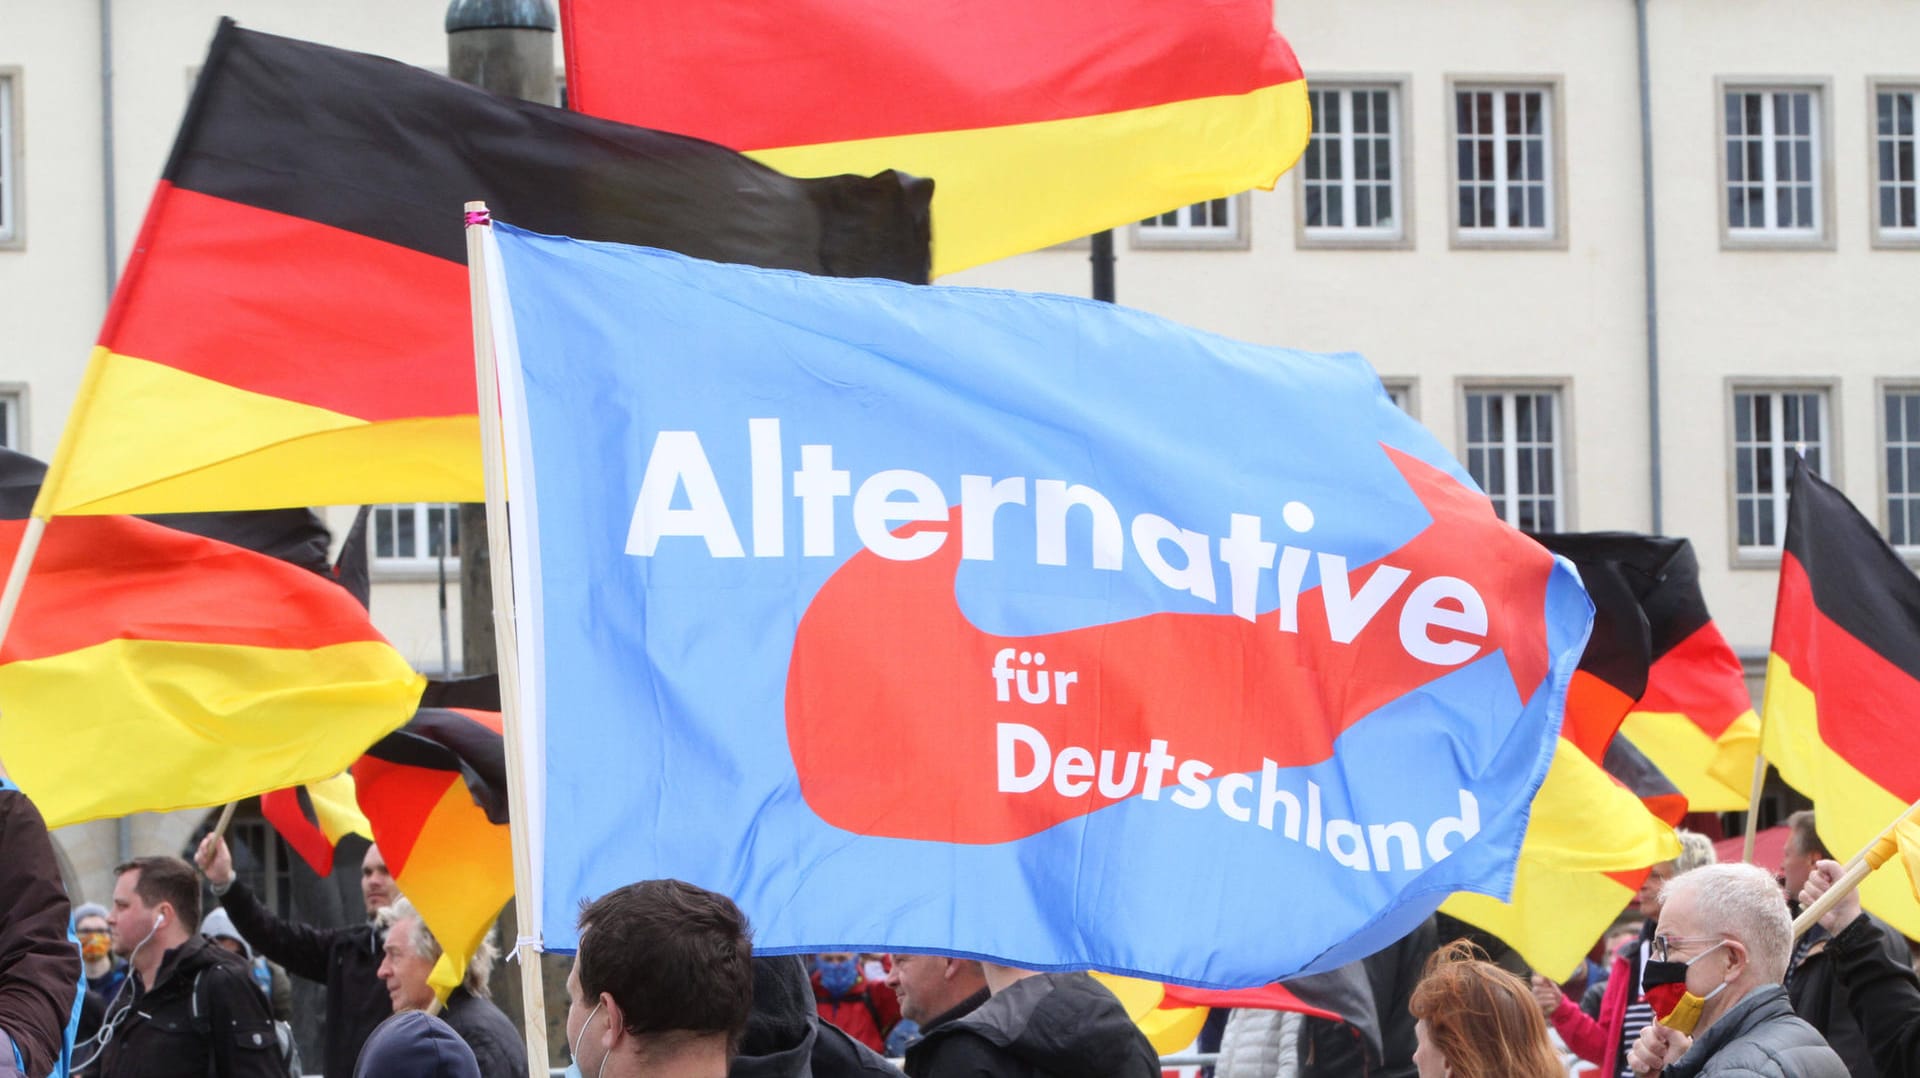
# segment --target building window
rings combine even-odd
[[[1414,383],[1412,379],[1392,378],[1384,378],[1381,383],[1387,395],[1393,404],[1403,412],[1409,415],[1416,415],[1414,391]]]
[[[1876,154],[1876,219],[1878,234],[1884,238],[1911,241],[1920,239],[1920,214],[1917,210],[1916,151],[1915,111],[1920,101],[1920,93],[1912,89],[1880,89],[1874,94]]]
[[[1920,386],[1907,386],[1883,390],[1884,485],[1886,501],[1885,511],[1888,540],[1891,544],[1909,553],[1920,553]]]
[[[1827,392],[1819,389],[1737,389],[1733,392],[1736,546],[1743,552],[1776,552],[1783,542],[1790,477],[1794,455],[1801,455],[1817,474],[1825,475],[1829,432]]]
[[[1309,90],[1313,132],[1301,160],[1302,222],[1305,236],[1312,239],[1395,240],[1404,236],[1401,187],[1399,89],[1393,86],[1353,86]]]
[[[1551,389],[1473,389],[1466,392],[1466,461],[1469,473],[1491,499],[1498,514],[1510,524],[1525,531],[1548,532],[1565,529],[1562,490],[1562,425],[1559,414],[1559,392]]]
[[[24,452],[25,448],[22,426],[22,395],[20,391],[0,389],[0,448]]]
[[[15,244],[19,239],[18,155],[16,143],[17,119],[15,112],[15,75],[9,71],[0,71],[0,244]]]
[[[1730,235],[1753,238],[1819,238],[1822,227],[1822,207],[1820,111],[1817,90],[1801,89],[1729,90],[1724,95],[1725,119],[1726,221]]]
[[[376,506],[371,514],[372,546],[375,561],[386,565],[429,564],[436,563],[443,553],[450,562],[459,558],[458,505],[446,503],[413,503],[408,504]]]
[[[1134,245],[1142,247],[1243,248],[1247,246],[1246,217],[1247,213],[1246,196],[1241,194],[1196,203],[1142,220],[1135,225],[1132,232]]]
[[[292,916],[292,853],[277,832],[262,816],[236,818],[231,824],[228,837],[233,856],[235,876],[245,883],[259,901],[283,919]]]
[[[1504,240],[1549,240],[1555,238],[1557,213],[1554,168],[1553,97],[1549,87],[1480,87],[1455,90],[1456,227],[1461,238]]]

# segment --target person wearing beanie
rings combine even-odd
[[[472,1051],[447,1023],[422,1011],[406,1011],[394,1015],[379,1025],[367,1038],[352,1072],[353,1078],[480,1078],[479,1066]]]
[[[110,1003],[126,978],[127,968],[125,960],[113,955],[106,908],[98,903],[84,903],[74,908],[74,930],[80,943],[88,989],[98,995],[103,1003]]]
[[[284,969],[256,952],[233,925],[231,918],[224,908],[216,908],[204,916],[201,926],[201,934],[207,936],[226,949],[248,961],[255,981],[267,998],[276,1021],[291,1022],[291,982]]]

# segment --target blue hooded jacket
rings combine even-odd
[[[398,1013],[377,1027],[363,1046],[354,1070],[354,1078],[479,1078],[480,1072],[473,1052],[445,1021],[418,1011]]]

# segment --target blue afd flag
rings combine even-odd
[[[544,237],[499,225],[494,319],[503,354],[525,705],[544,730],[541,925],[549,948],[571,948],[578,901],[640,878],[677,877],[733,896],[752,918],[759,951],[927,950],[987,957],[1030,968],[1092,967],[1190,983],[1237,987],[1343,962],[1391,942],[1456,890],[1507,895],[1531,797],[1544,777],[1591,610],[1572,572],[1499,519],[1457,464],[1388,398],[1363,360],[1240,344],[1121,307],[1054,296],[818,278],[696,261],[659,251]]]

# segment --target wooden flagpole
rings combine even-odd
[[[1745,822],[1745,831],[1742,849],[1742,863],[1753,864],[1756,839],[1756,829],[1760,798],[1767,766],[1767,762],[1763,751],[1757,751],[1753,774],[1750,787],[1750,797]],[[1761,731],[1764,735],[1765,717],[1761,718]]]
[[[1813,905],[1806,908],[1793,923],[1793,935],[1796,940],[1812,927],[1845,896],[1856,889],[1872,872],[1894,856],[1898,849],[1896,830],[1899,824],[1920,810],[1920,801],[1916,801],[1898,815],[1870,842],[1863,847],[1846,865],[1842,876]]]
[[[518,660],[514,619],[514,599],[496,358],[488,283],[488,260],[485,240],[490,223],[485,202],[465,203],[470,293],[483,454],[494,621],[509,796],[510,830],[516,900],[516,939],[512,954],[520,965],[525,1039],[529,1074],[537,1077],[549,1071],[544,990],[539,943],[531,899],[533,872],[527,840],[526,762],[521,753]]]

